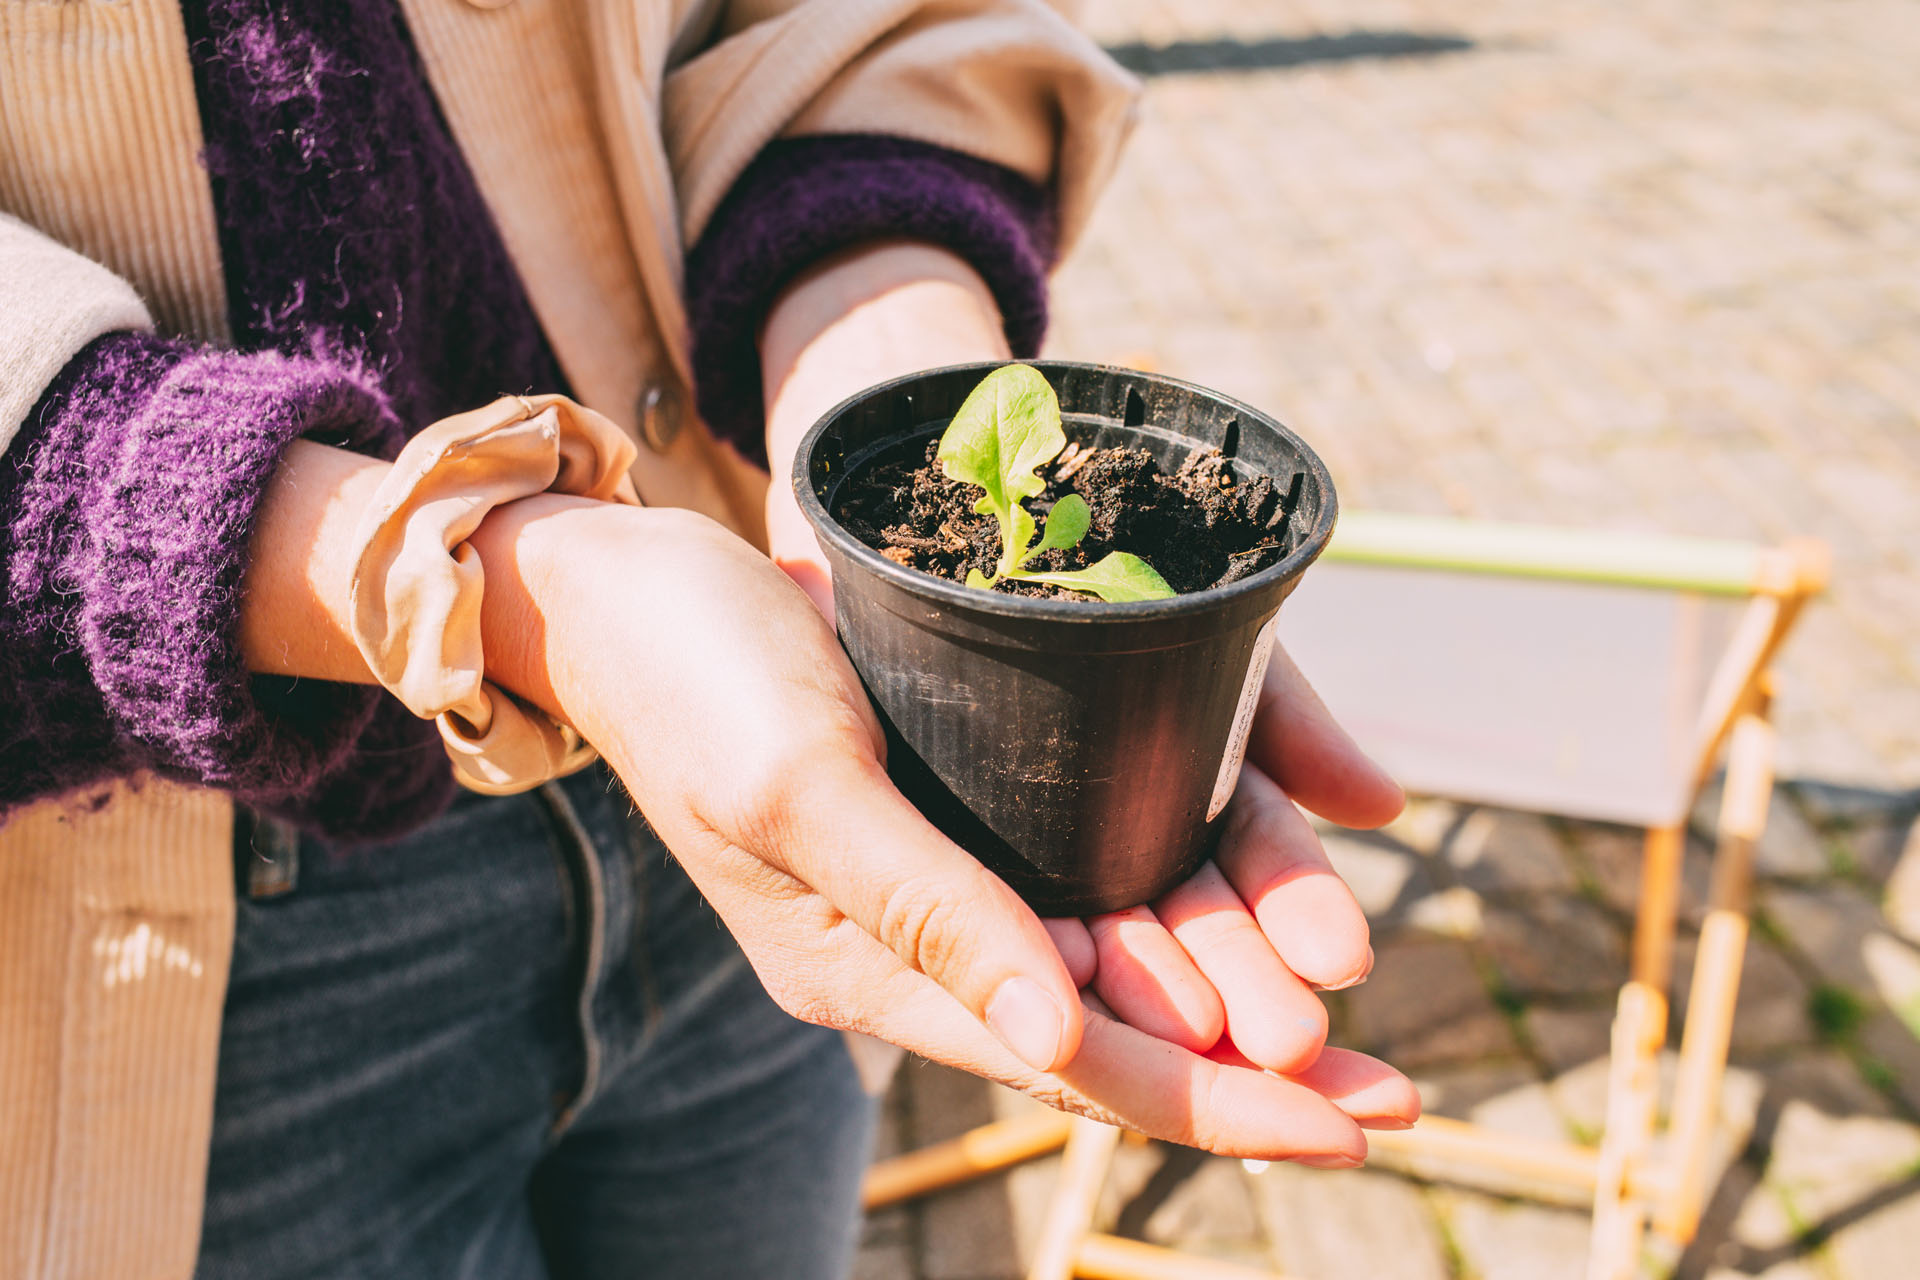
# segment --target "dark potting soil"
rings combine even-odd
[[[1150,453],[1132,448],[1088,448],[1071,439],[1060,457],[1040,470],[1047,489],[1025,504],[1042,529],[1053,504],[1072,491],[1089,503],[1092,527],[1076,547],[1039,553],[1028,562],[1029,569],[1068,570],[1086,567],[1112,551],[1129,551],[1150,563],[1177,592],[1186,593],[1232,583],[1277,563],[1286,552],[1287,498],[1266,475],[1243,481],[1218,449],[1197,449],[1169,476]],[[996,519],[973,511],[981,489],[947,477],[936,460],[937,436],[925,449],[875,461],[843,486],[835,516],[850,533],[898,564],[963,583],[972,568],[990,575],[1001,551]],[[1091,601],[1091,595],[1040,584],[1002,580],[994,589],[1009,594]]]

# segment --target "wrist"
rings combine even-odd
[[[598,560],[595,548],[604,526],[625,524],[644,510],[557,494],[541,494],[502,505],[489,513],[468,540],[482,564],[485,585],[481,597],[481,637],[488,679],[520,698],[573,723],[565,695],[568,649],[563,640],[574,627],[567,611],[585,584],[578,582],[580,565]]]
[[[373,677],[352,637],[349,598],[358,521],[391,464],[353,452],[302,440],[292,443],[270,482],[251,543],[239,620],[239,647],[250,671],[358,683],[373,683]]]

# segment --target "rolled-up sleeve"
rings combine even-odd
[[[1133,120],[1138,84],[1049,4],[1036,0],[777,0],[725,5],[708,44],[669,72],[664,95],[664,131],[680,200],[696,383],[703,414],[719,434],[758,458],[761,386],[753,337],[780,288],[814,261],[862,241],[908,238],[939,244],[965,257],[994,291],[1015,354],[1033,355],[1045,330],[1046,273],[1081,230]]]
[[[252,676],[237,643],[239,614],[253,531],[270,480],[289,444],[302,437],[375,454],[398,448],[400,428],[379,391],[353,369],[271,353],[240,354],[134,332],[102,335],[74,354],[37,399],[0,467],[0,810],[138,769],[218,788],[272,809],[294,803],[342,764],[380,705],[376,688]]]

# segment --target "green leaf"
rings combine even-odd
[[[1109,602],[1129,602],[1173,597],[1176,593],[1147,562],[1129,553],[1114,551],[1086,569],[1073,571],[1021,572],[1010,576],[1075,590],[1090,592]]]
[[[980,486],[986,494],[975,509],[998,519],[1002,537],[1001,573],[1019,564],[1032,539],[1035,523],[1019,504],[1044,490],[1044,482],[1034,471],[1060,453],[1066,444],[1056,395],[1043,376],[1029,365],[1011,364],[995,369],[968,395],[943,434],[936,454],[948,477]]]
[[[1057,502],[1049,514],[1041,541],[1031,554],[1051,549],[1067,549],[1076,545],[1083,539],[1091,524],[1090,508],[1084,498],[1078,494],[1068,494]]]
[[[965,585],[970,588],[991,590],[996,583],[998,575],[993,578],[989,578],[981,574],[979,570],[975,568],[969,570]]]

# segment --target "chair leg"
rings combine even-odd
[[[1645,1203],[1629,1192],[1629,1183],[1650,1146],[1657,1108],[1658,1054],[1665,1041],[1672,951],[1685,833],[1684,825],[1650,829],[1646,837],[1630,979],[1620,992],[1610,1049],[1607,1115],[1598,1164],[1587,1280],[1626,1280],[1635,1273],[1646,1216]]]
[[[1047,1210],[1027,1280],[1071,1280],[1076,1256],[1091,1230],[1092,1220],[1111,1159],[1120,1137],[1120,1130],[1097,1121],[1074,1117],[1066,1144],[1060,1176]]]
[[[1703,926],[1693,972],[1672,1116],[1674,1174],[1668,1195],[1660,1207],[1657,1224],[1662,1233],[1682,1244],[1695,1235],[1705,1196],[1706,1164],[1727,1060],[1736,1001],[1748,935],[1753,852],[1763,830],[1773,784],[1774,729],[1760,713],[1748,713],[1738,721],[1732,734],[1712,875],[1708,915]]]
[[[863,1192],[863,1207],[870,1211],[964,1182],[1059,1149],[1067,1141],[1072,1119],[1055,1111],[1038,1111],[1030,1115],[981,1126],[953,1139],[879,1162],[868,1171]]]
[[[1273,1272],[1190,1255],[1128,1239],[1096,1233],[1084,1237],[1076,1256],[1074,1274],[1084,1280],[1286,1280]]]

